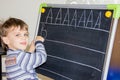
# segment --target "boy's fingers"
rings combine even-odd
[[[42,36],[38,36],[37,35],[36,40],[40,40],[40,41],[44,42],[44,38]]]

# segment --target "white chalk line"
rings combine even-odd
[[[108,33],[110,32],[107,30],[102,29],[98,28],[88,27],[84,26],[86,27],[82,26],[76,26],[73,28],[81,28],[94,30],[100,31]],[[55,25],[59,25],[66,26],[71,27],[69,26],[73,27],[73,25],[61,24],[49,23],[43,22],[39,22],[43,24]]]
[[[40,67],[40,69],[50,72],[57,75],[69,80],[73,80],[70,78],[65,76],[55,72],[47,69],[43,68]]]
[[[74,61],[66,59],[59,57],[51,55],[47,55],[50,57],[62,60],[76,64],[80,65],[91,68],[97,71],[101,72],[101,70],[95,67],[85,64]]]
[[[81,46],[77,45],[64,42],[60,41],[52,40],[46,39],[46,41],[57,43],[63,44],[76,47],[85,49],[96,52],[103,54],[105,54],[105,52],[100,51],[93,49]]]

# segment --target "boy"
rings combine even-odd
[[[35,68],[42,64],[46,61],[47,55],[43,44],[42,43],[44,42],[44,38],[40,36],[38,36],[37,35],[36,40],[34,40],[31,44],[29,49],[28,52],[26,51],[25,50],[28,44],[29,33],[28,32],[28,25],[23,21],[19,19],[15,18],[10,18],[4,22],[0,28],[0,33],[1,43],[3,48],[6,52],[7,53],[5,62],[6,68],[6,72],[7,80],[38,80],[38,78],[35,71]]]

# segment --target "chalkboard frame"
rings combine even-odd
[[[107,76],[110,62],[112,51],[113,46],[114,42],[114,39],[116,31],[118,20],[119,19],[115,19],[112,21],[112,25],[111,26],[109,39],[107,45],[107,47],[106,52],[107,50],[104,63],[103,67],[104,65],[103,69],[104,69],[102,73],[101,80],[107,80]],[[107,5],[93,5],[79,4],[80,5],[76,4],[75,5],[67,4],[45,4],[48,6],[41,6],[40,9],[40,11],[42,7],[54,7],[58,8],[56,7],[61,8],[71,8],[86,9],[107,9]],[[36,32],[34,36],[37,36],[39,25],[40,20],[41,16],[41,11],[38,15],[38,19],[36,29],[35,33]],[[111,10],[113,10],[112,8]]]

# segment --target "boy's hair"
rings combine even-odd
[[[25,22],[20,19],[14,18],[9,18],[9,19],[4,22],[4,23],[0,25],[0,37],[1,45],[5,52],[6,50],[7,52],[8,46],[3,42],[2,37],[6,37],[8,34],[9,29],[13,28],[11,27],[17,28],[15,27],[20,27],[21,30],[24,29],[28,31],[28,26]]]

